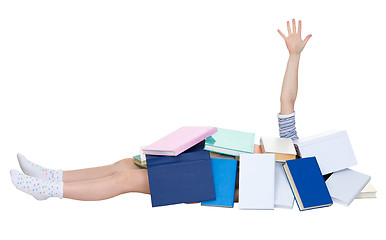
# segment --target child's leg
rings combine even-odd
[[[120,171],[124,170],[128,170],[141,169],[140,167],[136,166],[131,158],[123,159],[113,164],[105,166],[99,167],[76,170],[68,171],[56,170],[45,168],[33,162],[29,161],[26,157],[19,153],[17,156],[21,168],[24,173],[28,175],[33,177],[51,181],[75,182],[82,181],[90,180],[107,177],[112,175]]]
[[[74,182],[64,183],[63,190],[63,197],[72,199],[89,201],[102,200],[114,197],[123,193],[131,192],[150,193],[147,172],[147,170],[143,169],[130,169],[132,170],[119,171],[110,176],[103,178],[88,181]]]
[[[119,161],[113,164],[99,167],[90,168],[75,170],[67,171],[63,171],[63,182],[67,183],[72,182],[77,182],[84,181],[93,180],[106,177],[111,176],[119,172],[127,170],[140,170],[141,168],[135,165],[132,158],[127,158]]]
[[[53,180],[50,181],[26,175],[15,170],[11,170],[11,179],[16,188],[34,197],[39,200],[44,200],[51,197],[68,198],[79,200],[101,200],[111,198],[120,194],[130,192],[150,193],[147,174],[147,170],[143,169],[137,169],[135,170],[125,170],[104,178],[79,182],[63,183],[62,181],[58,182]]]

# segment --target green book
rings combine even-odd
[[[233,156],[238,156],[242,153],[254,153],[254,145],[255,135],[254,133],[244,132],[233,130],[218,128],[218,131],[210,137],[207,138],[205,142],[205,150]]]
[[[145,164],[140,163],[142,162],[141,161],[140,155],[135,155],[137,156],[133,156],[134,162],[134,164],[142,168],[147,168],[146,162]]]

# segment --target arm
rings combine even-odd
[[[291,29],[289,21],[287,21],[288,36],[286,37],[279,29],[278,31],[285,41],[288,50],[290,55],[288,61],[286,70],[283,81],[280,99],[281,105],[280,115],[290,114],[294,112],[294,106],[297,95],[298,85],[298,69],[299,65],[300,55],[306,44],[312,35],[308,35],[303,41],[301,38],[301,22],[299,19],[298,27],[298,31],[296,31],[296,24],[294,18],[292,21],[292,31]]]

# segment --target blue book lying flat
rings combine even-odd
[[[212,170],[213,174],[214,184],[216,199],[207,201],[202,201],[201,204],[203,206],[212,206],[229,207],[233,207],[234,205],[235,186],[236,180],[237,160],[233,159],[211,159]]]
[[[147,161],[149,185],[150,189],[152,205],[154,207],[183,203],[196,202],[215,199],[215,192],[211,165],[209,152],[203,150],[203,142],[202,142],[182,153],[177,156],[161,156],[147,155]]]
[[[283,166],[285,172],[287,177],[296,201],[300,211],[307,210],[322,207],[326,207],[332,205],[332,200],[326,185],[322,174],[316,159],[315,157],[309,157],[307,158],[303,158],[291,160],[287,160]]]

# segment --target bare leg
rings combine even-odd
[[[89,168],[84,169],[67,171],[63,171],[63,182],[65,183],[85,181],[108,177],[125,170],[137,170],[142,169],[135,165],[132,158],[127,158],[119,161],[113,164],[99,167]]]
[[[77,200],[92,201],[108,199],[114,197],[123,193],[132,192],[136,192],[150,194],[147,172],[147,170],[143,169],[132,169],[117,172],[110,176],[102,178],[87,181],[73,182],[64,183],[63,191],[63,197]]]

